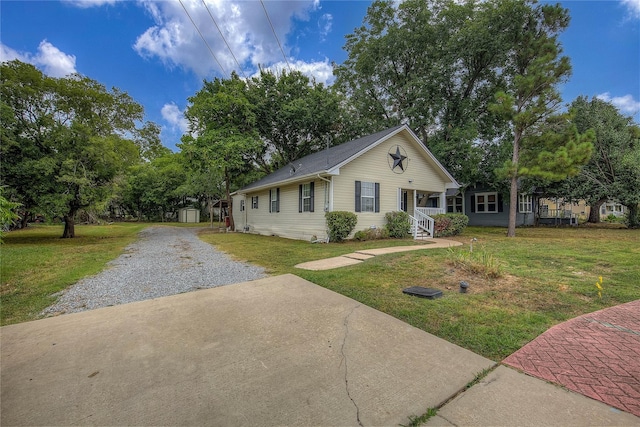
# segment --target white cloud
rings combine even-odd
[[[21,53],[1,43],[0,44],[0,62],[5,62],[14,60],[18,60],[22,62],[29,62],[28,57]]]
[[[164,120],[168,122],[174,129],[177,128],[183,133],[186,133],[188,129],[188,122],[183,113],[176,104],[172,103],[168,103],[163,106],[161,110],[161,114]]]
[[[188,16],[180,2],[141,0],[141,2],[153,18],[156,24],[140,35],[133,46],[137,53],[146,58],[157,58],[170,67],[177,66],[192,70],[201,77],[207,77],[213,74],[227,77],[234,68],[241,75],[236,59],[245,73],[252,73],[260,66],[268,66],[277,62],[284,62],[283,56],[270,24],[260,3],[252,1],[226,1],[206,0],[209,12],[200,0],[182,0]],[[286,44],[286,37],[292,28],[293,20],[309,20],[309,12],[319,8],[319,0],[305,0],[286,2],[264,2],[274,29],[286,55],[291,51]],[[192,19],[213,51],[213,57],[191,20]],[[221,36],[215,24],[217,24],[224,37]],[[226,47],[225,39],[233,54]],[[221,67],[215,62],[220,61]],[[209,11],[216,21],[211,18]]]
[[[640,111],[640,101],[635,100],[632,95],[628,94],[621,97],[611,97],[610,93],[607,92],[602,94],[597,95],[596,98],[597,98],[610,103],[619,109],[623,113],[629,115],[634,115]]]
[[[630,13],[633,18],[640,19],[640,0],[622,0],[622,3],[626,6]]]
[[[323,39],[332,31],[333,16],[330,14],[323,14],[320,18],[318,22],[318,26],[320,31],[320,34]]]
[[[76,57],[63,52],[46,40],[43,40],[38,47],[38,52],[34,54],[27,52],[19,52],[3,44],[0,44],[0,61],[4,62],[16,59],[26,63],[30,63],[42,69],[45,74],[52,77],[63,77],[76,72]]]
[[[70,74],[76,73],[76,56],[66,54],[45,40],[43,40],[38,47],[38,52],[35,58],[35,64],[43,67],[46,74],[52,77],[63,77]]]
[[[62,0],[65,2],[77,7],[82,8],[98,7],[106,4],[108,5],[112,5],[121,0]]]
[[[328,59],[323,60],[325,61],[307,62],[299,60],[295,61],[289,60],[289,64],[292,70],[296,70],[310,78],[315,79],[316,83],[321,83],[328,85],[332,83],[334,78],[333,73],[333,68]],[[271,65],[268,67],[262,67],[265,71],[270,71],[277,75],[284,70],[288,71],[287,63],[281,61]],[[250,77],[257,77],[260,73],[258,71]]]

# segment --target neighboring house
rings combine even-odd
[[[588,219],[590,208],[583,199],[575,202],[567,201],[562,198],[543,198],[539,200],[538,217],[538,224],[543,225],[578,225],[579,220],[584,220]]]
[[[604,221],[610,215],[612,215],[619,218],[624,216],[627,214],[628,208],[625,206],[619,203],[611,201],[608,201],[601,205],[600,212],[600,221]]]
[[[469,217],[469,226],[507,226],[509,218],[509,202],[505,199],[500,192],[477,185],[468,188],[464,191],[452,196],[447,196],[447,213],[463,213]],[[534,194],[518,194],[518,202],[516,220],[516,226],[530,225],[534,225],[535,221],[535,211],[537,204],[537,196]]]
[[[421,232],[429,236],[433,236],[433,221],[428,215],[445,212],[447,190],[455,190],[459,187],[458,183],[405,124],[308,155],[232,194],[233,214],[236,230],[306,240],[327,239],[325,212],[336,211],[349,211],[357,214],[358,222],[354,231],[385,226],[385,213],[402,210],[408,212],[412,219],[412,230],[417,237]]]
[[[575,202],[567,201],[561,198],[549,198],[545,199],[540,199],[539,212],[539,224],[563,224],[570,223],[576,226],[579,220],[586,220],[589,216],[590,212],[590,208],[583,199],[579,200]],[[601,205],[599,215],[599,220],[604,221],[611,215],[619,218],[624,216],[628,211],[627,207],[617,202],[611,201],[607,201]],[[567,222],[566,218],[571,218],[571,222]]]

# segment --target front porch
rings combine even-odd
[[[410,226],[410,231],[414,239],[419,240],[427,238],[434,238],[434,222],[433,215],[442,214],[446,213],[446,210],[442,208],[425,208],[417,207],[414,211],[414,215],[409,215]]]
[[[410,227],[410,231],[414,239],[434,238],[434,222],[433,215],[442,214],[446,213],[446,192],[432,192],[414,189],[404,189],[400,188],[398,191],[398,210],[402,210],[409,215]]]

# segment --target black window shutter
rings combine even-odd
[[[278,188],[276,188],[276,212],[280,212],[280,189]]]
[[[313,180],[310,184],[310,212],[314,212],[314,183]]]
[[[355,212],[361,212],[361,181],[355,181]]]
[[[255,196],[255,208],[258,209],[258,197],[260,196]]]
[[[380,185],[379,183],[375,183],[375,211],[376,213],[380,212]]]
[[[272,203],[271,201],[273,200],[272,193],[273,190],[270,189],[269,192],[269,198],[268,202],[269,206],[269,211],[271,214],[272,210]]]
[[[476,212],[476,198],[475,194],[471,194],[470,199],[470,210],[473,214],[474,213]]]
[[[503,212],[503,202],[504,204],[502,193],[498,194],[498,201],[497,199],[498,207],[498,212]]]
[[[299,186],[299,211],[300,213],[303,212],[303,186],[301,183]]]

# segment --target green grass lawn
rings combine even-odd
[[[640,298],[640,230],[595,229],[591,228],[518,228],[516,239],[507,239],[503,228],[468,228],[463,235],[452,238],[464,243],[463,247],[409,252],[376,257],[358,265],[325,271],[307,271],[294,268],[297,263],[352,252],[358,249],[389,244],[407,244],[411,241],[397,241],[331,244],[315,244],[272,237],[232,233],[226,234],[202,233],[201,238],[238,258],[263,266],[272,274],[292,273],[405,321],[410,324],[496,361],[501,360],[555,324],[579,315]],[[485,256],[502,270],[501,278],[489,278],[481,272],[472,273],[452,263],[460,254],[469,253],[469,244],[472,238],[479,239],[474,244],[474,255]],[[435,301],[403,295],[402,289],[409,286],[422,286],[442,289],[445,296]],[[459,294],[459,283],[463,279],[470,284],[469,293]],[[601,299],[595,284],[599,276],[603,277],[603,291]]]
[[[106,263],[120,255],[126,246],[135,240],[138,232],[149,225],[137,223],[119,223],[110,225],[76,226],[76,239],[60,239],[64,226],[31,226],[26,229],[7,233],[4,237],[5,244],[1,245],[0,292],[0,324],[4,325],[36,319],[42,310],[55,302],[53,294],[75,283],[81,278],[98,273],[105,267]]]
[[[525,228],[517,230],[517,239],[507,239],[502,228],[468,228],[463,235],[452,238],[464,243],[463,247],[408,252],[375,257],[357,265],[324,271],[307,271],[294,268],[295,264],[371,248],[399,245],[418,244],[410,240],[396,240],[319,244],[273,237],[236,233],[219,233],[214,229],[201,232],[201,238],[236,258],[265,267],[270,275],[292,273],[389,314],[419,328],[497,361],[501,360],[553,325],[575,316],[640,298],[640,230],[580,228]],[[2,248],[0,319],[3,325],[36,319],[41,311],[56,300],[53,294],[86,276],[100,272],[108,261],[117,257],[147,224],[116,224],[107,226],[77,226],[77,239],[60,239],[62,227],[42,226],[7,234]],[[423,286],[442,289],[445,296],[435,301],[403,295],[402,289],[409,286]],[[472,248],[479,267],[474,272],[456,261],[469,256],[469,244],[472,238],[478,239]],[[470,283],[469,293],[458,293],[461,279]],[[490,278],[486,266],[502,271],[500,277]],[[603,290],[601,299],[595,284],[599,276],[603,277]]]

